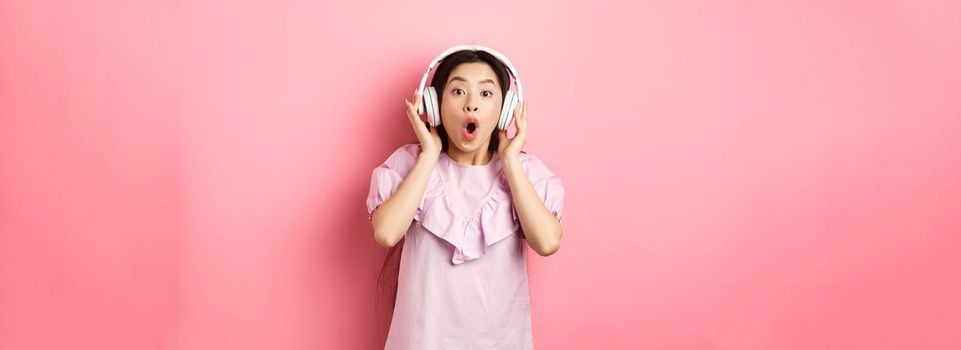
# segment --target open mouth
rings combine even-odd
[[[477,130],[479,125],[476,118],[471,117],[467,122],[464,128],[464,136],[468,141],[472,141],[477,135]]]

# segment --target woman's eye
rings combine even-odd
[[[481,94],[485,97],[492,97],[493,95],[494,94],[490,91],[485,91]]]
[[[456,88],[452,90],[455,95],[461,95],[465,92],[462,89]]]

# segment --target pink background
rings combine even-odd
[[[961,340],[961,1],[652,1],[635,3],[477,2],[153,1],[0,1],[0,349],[374,349],[382,346],[373,309],[375,281],[386,251],[375,244],[363,205],[372,170],[401,144],[414,141],[402,109],[429,59],[452,44],[476,43],[498,48],[516,63],[530,101],[530,150],[562,177],[567,190],[563,247],[551,258],[530,257],[535,344],[542,349],[635,348],[676,349],[960,349]]]

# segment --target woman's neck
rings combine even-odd
[[[449,147],[447,153],[450,158],[456,162],[463,165],[486,165],[492,160],[492,156],[488,150],[489,145],[485,145],[474,152],[465,152],[453,146]]]

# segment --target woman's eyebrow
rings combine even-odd
[[[466,83],[468,83],[468,81],[467,80],[463,78],[458,76],[453,76],[455,77],[450,78],[450,82],[459,81]],[[494,84],[496,85],[495,81],[491,79],[480,80],[479,84],[483,84],[487,83]]]

